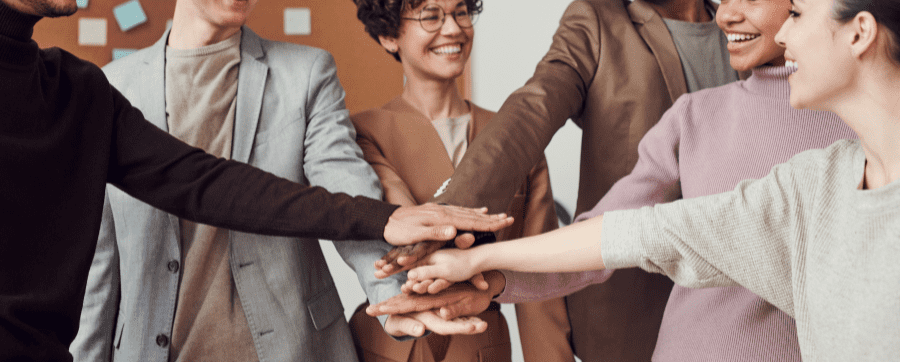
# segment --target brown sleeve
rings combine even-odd
[[[524,225],[522,237],[537,235],[554,230],[558,228],[558,220],[556,214],[554,201],[551,189],[548,165],[546,159],[542,158],[540,162],[532,169],[527,180],[527,200],[525,206]]]
[[[577,120],[583,109],[583,104],[589,85],[597,70],[600,51],[600,27],[595,11],[586,1],[574,1],[563,15],[549,51],[538,65],[532,78],[506,100],[499,112],[471,144],[444,192],[432,201],[472,207],[488,206],[491,212],[503,212],[509,204],[521,181],[532,167],[540,161],[544,150],[557,130],[570,118]]]
[[[571,330],[564,298],[556,298],[551,300],[516,304],[516,313],[525,362],[549,361],[556,362],[574,362],[574,355],[569,341]],[[521,236],[524,237],[541,234],[558,228],[558,221],[555,211],[555,206],[552,194],[548,167],[546,159],[542,159],[531,171],[528,177],[523,231]]]
[[[375,171],[378,176],[384,191],[384,201],[401,206],[413,206],[417,205],[416,201],[406,183],[398,174],[395,168],[383,154],[377,144],[369,138],[359,133],[356,140],[362,150],[364,158]]]
[[[243,163],[217,158],[180,141],[146,121],[140,111],[136,109],[115,89],[110,88],[112,100],[115,104],[115,122],[107,180],[132,196],[162,210],[188,220],[234,230],[259,234],[344,240],[351,239],[383,239],[384,228],[390,215],[397,207],[376,200],[344,194],[333,194],[320,187],[312,187],[291,182]]]

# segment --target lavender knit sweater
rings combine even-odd
[[[807,149],[826,147],[839,139],[857,137],[835,114],[793,109],[789,104],[788,67],[768,67],[755,70],[749,79],[684,95],[664,115],[658,124],[646,134],[639,146],[639,161],[631,174],[618,181],[594,209],[578,217],[583,220],[613,210],[627,209],[730,191],[742,180],[766,176],[772,167]],[[794,320],[746,289],[739,287],[689,289],[675,285],[666,309],[653,359],[661,361],[800,361],[800,354]],[[506,272],[507,288],[498,300],[508,302],[573,292],[589,284],[605,281],[611,272],[540,274]]]

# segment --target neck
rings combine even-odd
[[[169,46],[176,49],[193,49],[217,43],[229,38],[240,31],[240,26],[220,26],[212,24],[194,15],[197,11],[181,5],[189,2],[180,0],[176,5],[172,28],[169,35],[168,42]]]
[[[25,9],[21,9],[23,5],[19,2],[8,0],[0,0],[0,35],[21,41],[27,41],[31,39],[33,32],[33,27],[41,18],[40,16],[32,15]]]
[[[712,21],[712,17],[706,9],[706,3],[702,0],[651,0],[646,2],[659,13],[661,17],[676,20],[688,22],[707,22]]]
[[[866,155],[866,163],[864,181],[864,187],[868,189],[876,189],[900,179],[900,95],[896,91],[900,86],[900,70],[892,69],[891,74],[874,74],[866,76],[864,81],[858,83],[858,91],[853,92],[854,96],[836,102],[835,112],[850,125],[860,138]]]
[[[407,76],[407,83],[401,96],[406,101],[429,119],[432,120],[461,116],[469,111],[466,103],[458,92],[455,80],[437,81],[432,81],[412,80],[414,78]]]

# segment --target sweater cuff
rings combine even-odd
[[[399,206],[390,204],[373,199],[361,196],[356,196],[354,206],[350,211],[352,218],[359,221],[356,226],[359,237],[357,239],[369,239],[384,240],[384,230],[388,222],[389,218]]]
[[[620,269],[638,267],[646,256],[643,240],[651,223],[644,221],[653,209],[648,207],[634,210],[626,210],[606,212],[604,216],[601,237],[601,254],[606,269]]]

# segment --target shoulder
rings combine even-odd
[[[378,133],[378,129],[385,128],[386,123],[387,124],[393,123],[396,118],[396,113],[391,111],[380,108],[373,108],[353,114],[350,117],[354,127],[356,127],[358,134],[363,135],[370,135],[374,133]]]
[[[601,18],[612,17],[619,15],[626,15],[626,1],[618,0],[578,0],[572,2],[567,9],[566,12],[581,13],[588,11],[592,12]]]
[[[81,59],[65,50],[55,47],[41,50],[41,57],[48,75],[70,78],[74,81],[73,85],[77,87],[85,86],[90,87],[95,87],[99,85],[108,85],[108,81],[99,67],[88,61]]]
[[[326,50],[310,46],[270,40],[256,36],[261,48],[265,55],[265,59],[269,66],[278,69],[286,69],[309,68],[319,63],[319,66],[334,67],[334,60],[332,55]]]
[[[150,52],[150,48],[145,48],[120,59],[113,61],[102,68],[103,72],[109,80],[112,85],[120,90],[136,84],[141,84],[142,77],[137,76],[141,74],[140,69],[144,62],[143,60],[149,56]]]

